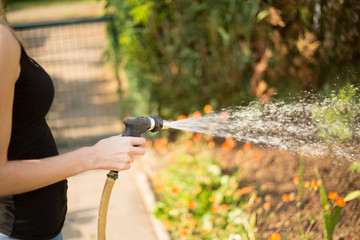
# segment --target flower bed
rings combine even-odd
[[[349,163],[344,162],[338,163],[327,160],[311,159],[303,159],[299,162],[299,156],[273,150],[254,148],[250,143],[240,144],[229,138],[219,141],[206,136],[195,134],[187,133],[174,142],[169,144],[167,139],[159,139],[154,142],[154,148],[158,151],[161,166],[152,180],[153,186],[157,196],[157,202],[154,214],[161,220],[173,239],[315,239],[360,239],[360,219],[358,214],[360,207],[356,191],[351,199],[348,194],[360,188],[360,179],[359,174],[348,171]],[[314,169],[316,165],[320,173],[316,176]]]

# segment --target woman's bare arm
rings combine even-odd
[[[39,160],[22,160],[8,161],[7,156],[11,133],[13,100],[14,96],[14,87],[20,71],[20,61],[21,49],[19,44],[8,28],[0,23],[0,195],[4,195],[15,194],[29,191],[43,187],[91,169],[125,170],[129,168],[133,160],[132,155],[142,155],[146,151],[141,147],[136,147],[145,143],[145,138],[139,138],[116,136],[106,139],[100,141],[92,147],[86,147],[64,154]]]

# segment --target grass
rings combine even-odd
[[[10,0],[6,0],[6,7],[7,11],[16,10],[26,9],[29,8],[45,6],[64,5],[74,4],[84,2],[98,2],[101,0],[50,0],[52,1],[46,0],[16,0],[18,1]]]

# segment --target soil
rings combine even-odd
[[[282,239],[324,239],[323,232],[323,227],[321,217],[321,203],[319,190],[315,191],[310,187],[304,189],[302,204],[297,206],[298,201],[294,200],[286,203],[282,202],[282,195],[286,193],[298,197],[298,186],[292,182],[293,178],[299,176],[299,155],[286,152],[268,149],[252,148],[251,150],[245,151],[239,156],[238,151],[239,149],[223,154],[221,164],[224,170],[236,166],[244,172],[244,179],[240,184],[240,188],[247,186],[257,187],[260,191],[262,198],[259,198],[259,208],[266,201],[271,202],[271,208],[267,211],[263,211],[263,218],[258,218],[259,239],[264,239],[272,233],[275,232],[281,233]],[[327,192],[332,191],[337,192],[339,196],[345,197],[348,193],[356,190],[360,190],[360,174],[349,170],[351,163],[345,160],[334,160],[328,157],[322,159],[305,157],[304,160],[304,181],[311,181],[317,179],[314,169],[318,169],[323,183]],[[348,202],[343,208],[340,219],[334,232],[333,239],[360,239],[360,198]],[[254,154],[257,154],[256,160],[254,158]]]

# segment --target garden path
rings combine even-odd
[[[119,178],[115,184],[112,195],[109,207],[107,231],[107,235],[108,239],[118,239],[135,240],[157,240],[166,239],[166,234],[162,237],[163,233],[158,222],[154,220],[154,218],[151,213],[151,205],[153,202],[153,197],[152,193],[147,185],[147,180],[141,169],[143,163],[147,156],[138,159],[131,170],[119,173]],[[63,230],[64,239],[79,240],[89,240],[96,239],[97,235],[97,223],[98,209],[102,190],[106,177],[106,171],[91,171],[69,178],[68,205],[68,213]],[[15,23],[33,21],[42,21],[57,20],[71,16],[88,16],[95,9],[103,9],[103,2],[96,2],[73,4],[69,7],[56,5],[52,6],[27,9],[13,11],[8,14],[9,23]],[[87,85],[93,87],[90,92],[95,93],[100,90],[94,85]],[[68,148],[61,148],[59,152],[66,152],[72,150]]]

